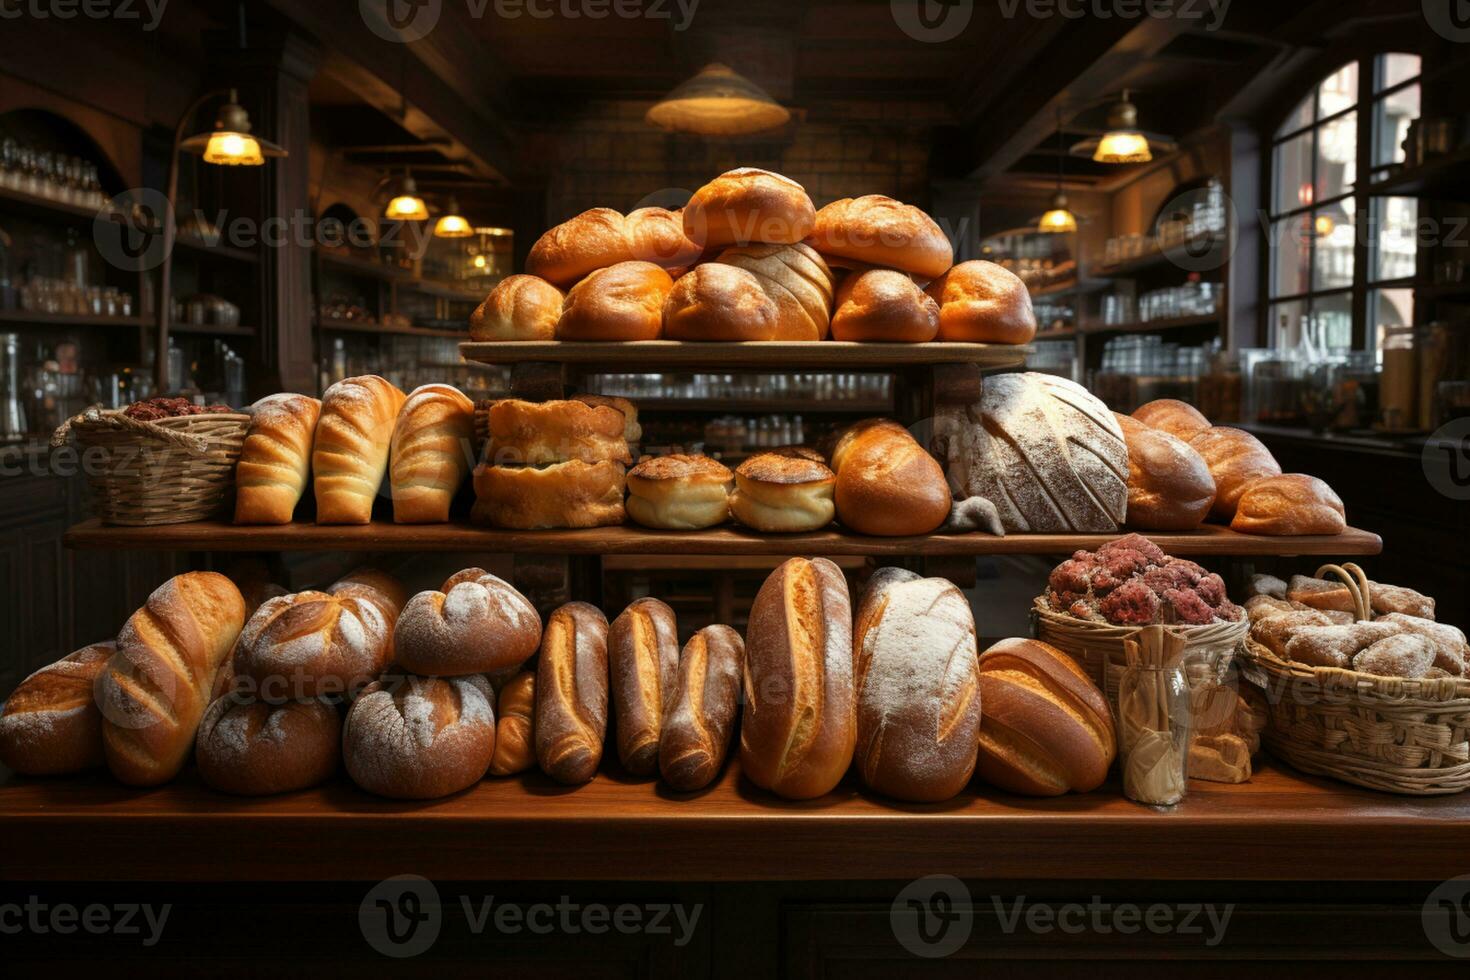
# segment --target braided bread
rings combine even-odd
[[[386,472],[394,426],[406,397],[397,387],[375,375],[348,378],[333,385],[326,391],[311,453],[318,524],[367,524],[371,519],[373,504]]]

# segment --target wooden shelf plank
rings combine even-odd
[[[258,264],[260,260],[258,252],[229,245],[220,240],[218,235],[213,242],[192,234],[178,234],[175,239],[176,245],[194,253],[206,255],[216,258],[239,262]]]
[[[0,188],[0,210],[15,212],[57,220],[64,219],[70,222],[78,220],[93,221],[101,213],[98,208],[89,207],[38,197],[8,188]]]
[[[14,778],[0,789],[0,880],[374,880],[409,869],[434,879],[735,881],[739,880],[908,879],[940,869],[963,878],[1089,880],[1441,880],[1448,855],[1470,853],[1470,796],[1411,798],[1382,794],[1296,773],[1262,756],[1260,769],[1248,784],[1226,785],[1192,781],[1185,801],[1167,812],[1126,801],[1115,781],[1089,794],[1040,799],[1011,796],[977,784],[943,804],[901,804],[861,791],[850,777],[827,797],[795,803],[773,797],[740,778],[734,761],[715,785],[700,794],[681,794],[607,770],[584,787],[561,787],[537,773],[482,783],[446,799],[418,802],[384,800],[359,790],[343,776],[310,790],[264,798],[237,798],[210,791],[190,770],[170,785],[142,790],[121,786],[102,773],[46,780]],[[268,848],[239,846],[264,835]]]
[[[998,537],[982,533],[887,538],[856,535],[837,530],[784,535],[755,533],[730,527],[698,531],[656,531],[630,526],[567,530],[520,531],[477,527],[462,523],[400,525],[384,522],[355,526],[298,523],[281,526],[237,526],[220,520],[148,527],[110,527],[93,518],[68,530],[63,539],[68,548],[172,551],[430,551],[589,555],[929,555],[1068,554],[1079,549],[1094,549],[1118,534],[1045,534]],[[1194,532],[1148,534],[1163,550],[1177,556],[1270,556],[1297,555],[1371,556],[1382,551],[1381,538],[1370,532],[1353,529],[1342,535],[1279,537],[1244,535],[1219,526],[1206,526]]]
[[[967,362],[989,368],[1020,367],[1029,348],[1019,346],[962,343],[886,344],[831,341],[708,343],[656,340],[625,342],[570,342],[544,341],[468,342],[460,344],[461,354],[469,360],[495,364],[547,362],[606,366],[609,370],[689,365],[783,369],[800,367],[884,371],[901,366]]]
[[[56,314],[26,311],[0,311],[0,323],[45,326],[49,325],[64,326],[123,327],[139,328],[145,325],[151,326],[153,321],[136,316],[102,316],[86,314]]]
[[[1219,235],[1208,235],[1163,247],[1155,247],[1138,256],[1123,260],[1112,265],[1095,268],[1089,274],[1095,278],[1110,279],[1131,277],[1141,272],[1175,263],[1181,272],[1189,272],[1200,263],[1220,257],[1227,244],[1227,239]]]
[[[1096,323],[1083,325],[1083,332],[1087,334],[1128,333],[1142,333],[1213,326],[1219,327],[1222,319],[1221,312],[1115,324]]]
[[[764,398],[665,397],[661,398],[636,397],[632,399],[636,404],[640,413],[657,412],[710,412],[722,414],[855,414],[872,415],[893,413],[892,400],[871,398],[845,399],[789,398],[774,394]]]

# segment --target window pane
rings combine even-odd
[[[1357,104],[1358,78],[1358,62],[1351,62],[1327,77],[1318,87],[1319,118],[1326,118]]]
[[[1350,349],[1352,345],[1351,294],[1337,294],[1337,295],[1313,298],[1309,320],[1309,329],[1314,345],[1327,349]]]
[[[1356,181],[1357,141],[1357,113],[1351,113],[1335,120],[1322,124],[1318,131],[1317,145],[1318,153],[1315,200],[1322,201],[1346,193]]]
[[[1277,137],[1299,131],[1312,123],[1315,104],[1315,92],[1302,99],[1288,116],[1276,132]]]
[[[1353,199],[1349,198],[1313,212],[1313,230],[1316,236],[1316,247],[1312,273],[1313,289],[1320,290],[1352,286],[1354,266],[1354,246],[1356,234],[1356,218]]]
[[[1271,230],[1274,269],[1271,296],[1285,296],[1301,294],[1308,290],[1311,235],[1309,231],[1310,215],[1302,214],[1273,223]]]
[[[1313,192],[1311,170],[1311,158],[1313,133],[1309,131],[1276,147],[1273,174],[1275,186],[1274,202],[1274,214],[1298,209],[1313,202]]]
[[[1421,58],[1417,55],[1401,53],[1389,53],[1379,57],[1377,65],[1375,92],[1380,92],[1418,76],[1421,72]]]
[[[1405,156],[1402,145],[1411,121],[1420,116],[1420,85],[1414,84],[1383,98],[1374,106],[1374,118],[1373,163],[1375,167],[1404,161]]]
[[[1416,271],[1418,200],[1413,198],[1378,198],[1373,201],[1373,238],[1369,241],[1374,250],[1373,281],[1379,281],[1413,277]]]
[[[1369,336],[1374,338],[1374,350],[1381,350],[1384,333],[1387,329],[1411,325],[1413,321],[1413,290],[1406,289],[1396,289],[1374,290],[1370,292],[1368,312]]]
[[[1302,320],[1306,310],[1306,301],[1294,301],[1286,303],[1273,304],[1270,309],[1271,320],[1269,325],[1270,345],[1278,349],[1294,347],[1299,343]]]

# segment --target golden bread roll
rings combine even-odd
[[[674,282],[663,268],[650,262],[627,261],[594,271],[573,286],[567,296],[556,329],[556,339],[568,341],[633,341],[657,339],[662,335],[664,305]]]
[[[343,727],[342,752],[347,771],[356,784],[369,792],[396,799],[428,799],[449,795],[473,785],[485,776],[494,752],[496,732],[492,688],[482,675],[447,678],[426,678],[409,675],[393,675],[368,687],[353,703]]]
[[[710,625],[695,633],[678,657],[676,676],[666,698],[667,712],[657,754],[658,769],[665,783],[680,792],[692,792],[704,788],[718,776],[728,753],[731,734],[737,717],[744,665],[744,643],[738,632],[725,625]]]
[[[322,402],[314,397],[292,393],[279,393],[258,400],[250,409],[251,421],[236,468],[236,499],[235,524],[288,524],[305,490],[310,473],[312,448]]]
[[[815,208],[805,190],[800,184],[784,176],[755,168],[739,168],[723,174],[696,190],[682,211],[684,233],[688,239],[705,249],[757,243],[788,244],[800,242],[811,234],[815,224]]]
[[[337,382],[326,390],[311,452],[318,524],[366,524],[371,521],[373,505],[387,471],[392,433],[406,396],[395,386],[378,376],[360,376]]]
[[[564,298],[563,292],[537,275],[515,274],[501,280],[471,315],[469,323],[471,341],[525,341],[554,339],[557,322],[561,315]]]
[[[453,676],[497,672],[518,666],[535,653],[540,643],[542,623],[539,614],[526,598],[509,583],[476,567],[456,574],[438,591],[421,591],[407,602],[394,627],[394,657],[397,667],[422,676]]]
[[[768,341],[781,339],[782,315],[780,307],[761,285],[761,281],[746,269],[718,262],[707,262],[696,267],[676,281],[666,302],[664,313],[664,338],[673,340],[723,342]]]
[[[1232,530],[1250,534],[1273,535],[1330,535],[1343,533],[1347,527],[1343,502],[1327,483],[1318,478],[1304,474],[1284,474],[1265,477],[1248,484],[1239,498],[1235,515],[1231,522]]]
[[[488,773],[495,776],[508,776],[523,772],[535,766],[534,741],[534,699],[535,671],[523,669],[505,682],[498,692],[496,737],[494,750]]]
[[[626,398],[591,394],[576,394],[571,399],[595,407],[610,407],[620,412],[624,417],[624,438],[630,447],[638,444],[643,436],[636,406]]]
[[[647,597],[633,601],[613,622],[608,633],[608,656],[617,749],[620,761],[631,775],[647,776],[657,773],[661,726],[667,704],[671,699],[680,657],[677,624],[674,611],[660,600]]]
[[[103,765],[103,718],[94,695],[94,684],[117,649],[112,640],[86,646],[27,676],[11,693],[0,710],[0,763],[15,772],[27,775],[51,775],[71,773]]]
[[[894,536],[926,534],[940,526],[949,516],[953,500],[943,469],[902,425],[887,419],[869,419],[847,428],[838,439],[832,454],[832,468],[835,472],[834,497],[837,518],[849,528],[863,534]]]
[[[983,260],[971,260],[956,265],[925,289],[940,305],[938,340],[946,341],[1026,345],[1035,337],[1036,321],[1028,289],[1019,277],[996,263]]]
[[[201,721],[196,739],[195,758],[201,779],[214,790],[241,795],[266,795],[308,788],[329,779],[337,770],[340,758],[341,723],[337,707],[318,699],[286,701],[274,704],[228,693],[212,702]]]
[[[1213,426],[1195,435],[1188,443],[1205,461],[1215,481],[1217,493],[1210,517],[1226,525],[1234,518],[1240,498],[1249,484],[1261,478],[1281,475],[1280,465],[1263,443],[1246,431],[1231,427]]]
[[[745,460],[735,471],[735,489],[729,498],[730,513],[739,521],[752,529],[765,532],[796,532],[817,530],[828,525],[835,514],[834,493],[835,475],[824,463],[800,456],[775,453],[760,453]]]
[[[1214,480],[1203,458],[1184,441],[1164,430],[1152,428],[1132,417],[1114,413],[1128,448],[1129,463],[1128,500],[1125,521],[1129,527],[1145,530],[1192,530],[1203,522],[1213,505],[1216,492]]]
[[[817,211],[811,242],[818,252],[853,261],[913,274],[928,281],[941,276],[951,267],[953,256],[951,243],[931,217],[920,209],[885,196],[874,194],[834,201]]]
[[[836,290],[836,308],[831,321],[832,337],[840,341],[921,343],[931,341],[938,335],[939,307],[935,300],[916,285],[909,274],[888,269],[870,269],[851,272]]]
[[[1180,400],[1166,398],[1153,400],[1139,407],[1132,413],[1132,417],[1141,423],[1152,428],[1164,431],[1186,442],[1192,439],[1201,432],[1211,427],[1209,420],[1193,406]]]
[[[541,465],[575,460],[590,463],[609,461],[628,464],[633,461],[626,437],[628,422],[622,411],[612,405],[578,400],[556,400],[536,403],[515,399],[503,399],[493,403],[488,410],[489,462],[498,465]]]
[[[856,740],[851,606],[846,581],[837,566],[825,559],[792,558],[781,565],[765,580],[754,601],[748,619],[740,757],[742,772],[756,785],[791,800],[822,796],[835,787],[851,764]]]
[[[553,779],[566,784],[582,784],[594,778],[602,757],[608,710],[608,623],[599,609],[584,602],[571,602],[556,609],[549,618],[543,636],[535,686],[535,754],[540,768]]]
[[[625,470],[622,464],[608,461],[590,463],[574,460],[542,467],[479,466],[474,475],[476,499],[471,515],[473,523],[520,530],[592,527],[623,524],[625,517],[624,500]]]
[[[629,495],[625,504],[628,515],[639,524],[658,529],[693,530],[716,526],[729,518],[729,497],[733,476],[727,467],[708,456],[672,455],[645,457],[628,472],[626,480]]]
[[[474,404],[465,394],[450,385],[430,384],[415,389],[403,403],[391,438],[390,481],[394,521],[398,523],[442,523],[448,521],[451,502],[468,473],[474,457]]]
[[[565,290],[596,270],[634,259],[627,232],[625,217],[620,212],[607,208],[592,208],[550,229],[536,241],[527,255],[524,272],[541,278]]]
[[[1077,663],[1054,647],[1038,641],[1012,638],[997,642],[979,657],[981,698],[983,709],[978,767],[980,778],[1006,791],[1027,795],[1046,796],[1088,792],[1102,785],[1117,753],[1114,723],[1106,698]]]
[[[826,339],[829,331],[834,292],[834,277],[822,257],[805,243],[789,245],[759,244],[729,248],[720,254],[718,263],[745,269],[754,275],[761,287],[776,305],[778,312],[776,335],[770,339],[786,341],[809,341]]]
[[[858,609],[853,635],[857,739],[854,759],[863,782],[873,790],[904,801],[933,802],[952,798],[967,784],[975,768],[982,712],[974,619],[968,598],[953,584],[942,578],[924,578],[900,568],[883,568],[873,574]]]
[[[682,213],[658,207],[647,207],[633,210],[626,216],[625,229],[633,259],[652,263],[671,271],[687,268],[695,263],[701,256],[701,247],[687,238],[684,232]]]

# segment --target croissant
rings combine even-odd
[[[323,403],[315,398],[297,393],[280,393],[260,399],[251,409],[252,419],[236,469],[237,492],[235,518],[237,524],[286,524],[290,522],[295,508],[305,490],[310,468],[313,438]]]
[[[390,482],[395,523],[441,523],[448,520],[451,501],[470,468],[474,430],[474,404],[466,395],[449,385],[431,384],[416,388],[403,404],[392,436]]]
[[[367,524],[371,521],[372,507],[386,472],[394,426],[406,396],[396,387],[380,377],[370,375],[345,379],[331,386],[325,393],[312,453],[318,524]]]

